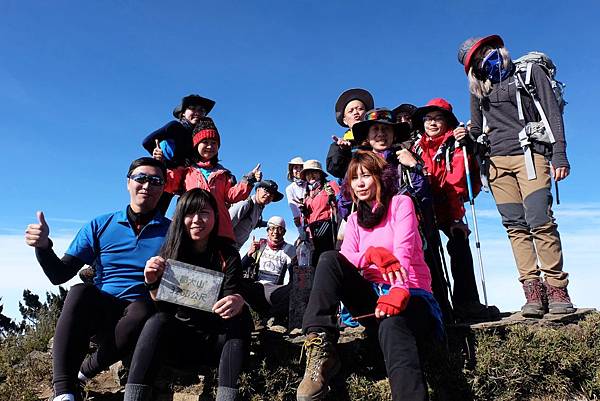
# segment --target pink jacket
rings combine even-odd
[[[385,280],[376,265],[365,266],[364,252],[371,246],[383,247],[391,251],[408,273],[408,281],[402,284],[398,281],[391,283],[392,287],[419,288],[431,292],[431,277],[429,269],[424,260],[421,237],[418,228],[418,223],[413,204],[411,199],[404,195],[397,195],[392,198],[387,215],[380,224],[371,229],[361,228],[357,222],[357,212],[353,213],[349,216],[341,249],[341,254],[345,256],[350,262],[363,271],[364,278],[372,282],[380,284],[391,284]]]
[[[188,190],[195,188],[201,188],[210,191],[217,201],[218,210],[219,224],[218,235],[231,239],[235,242],[235,237],[231,220],[228,210],[228,205],[247,199],[252,190],[253,186],[244,179],[233,186],[234,178],[228,170],[222,168],[216,169],[209,175],[208,182],[202,173],[196,167],[179,167],[181,168],[167,170],[167,182],[165,188],[165,192],[180,194]]]

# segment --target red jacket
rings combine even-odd
[[[235,179],[229,171],[221,167],[214,170],[209,176],[207,181],[199,169],[195,167],[179,167],[179,168],[167,170],[167,182],[164,190],[171,193],[180,194],[188,190],[195,188],[201,188],[210,191],[217,201],[219,224],[218,235],[231,239],[235,242],[235,237],[231,220],[228,210],[228,205],[247,199],[251,192],[253,187],[247,180],[243,179],[238,183],[234,185]]]
[[[329,196],[323,187],[316,191],[309,191],[304,201],[304,203],[309,213],[307,219],[307,223],[310,224],[317,221],[327,220],[331,218],[331,208],[328,202]],[[325,184],[330,186],[334,191],[336,196],[339,192],[339,186],[336,181],[331,181]]]
[[[468,200],[468,193],[463,153],[461,147],[454,149],[453,130],[449,130],[443,135],[432,138],[424,134],[415,145],[415,151],[420,154],[425,164],[426,174],[429,179],[433,195],[434,208],[438,225],[450,225],[453,221],[462,219],[465,214],[464,202]],[[449,147],[451,155],[450,169],[446,169],[446,154],[442,152],[439,157],[435,157],[440,147],[449,140]],[[471,178],[477,181],[473,187],[474,190],[478,191],[479,174],[474,174],[475,159],[469,154],[469,164],[471,172]]]

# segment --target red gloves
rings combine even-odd
[[[367,266],[371,264],[376,265],[384,276],[397,271],[401,271],[402,268],[397,258],[390,251],[383,247],[376,247],[370,246],[366,251],[364,255]]]
[[[392,288],[388,294],[380,296],[377,302],[377,309],[378,309],[385,314],[391,316],[400,314],[406,307],[410,298],[410,294],[408,290],[404,288]]]

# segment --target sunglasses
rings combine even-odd
[[[165,181],[163,177],[153,175],[149,175],[142,173],[137,173],[139,174],[129,175],[128,178],[138,183],[143,185],[147,182],[152,186],[160,186],[164,185]]]

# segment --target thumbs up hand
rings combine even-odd
[[[160,146],[158,139],[155,139],[155,147],[152,154],[153,158],[160,161],[163,161],[164,155],[163,157],[163,152]]]
[[[49,227],[45,219],[43,211],[38,211],[37,214],[38,224],[29,224],[25,232],[25,240],[26,244],[33,247],[45,249],[49,247]]]

